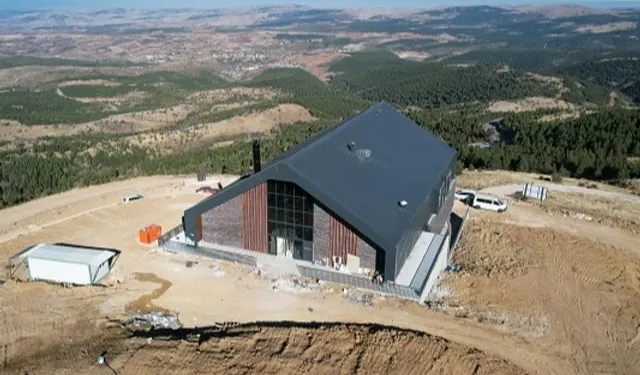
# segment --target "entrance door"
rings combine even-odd
[[[294,241],[285,238],[279,237],[275,237],[276,241],[277,255],[280,256],[288,258],[293,258],[294,252]]]

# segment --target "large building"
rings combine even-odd
[[[412,275],[404,277],[408,284],[421,266],[426,273],[432,272],[441,249],[449,246],[450,229],[449,220],[454,200],[456,151],[386,103],[379,103],[346,121],[315,135],[261,167],[259,142],[254,142],[254,172],[242,178],[184,212],[183,225],[186,244],[197,247],[201,242],[222,245],[333,266],[355,264],[359,273],[378,270],[385,280],[395,281],[407,272]],[[440,238],[433,260],[424,268],[425,248],[408,272],[402,271],[416,245],[426,236]]]

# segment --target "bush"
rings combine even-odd
[[[551,176],[551,181],[555,183],[562,183],[563,181],[563,179],[559,172],[554,172]]]
[[[592,189],[598,189],[598,188],[597,184],[593,183],[591,185],[590,183],[587,187],[587,188]]]

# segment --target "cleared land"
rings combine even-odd
[[[388,368],[390,373],[474,373],[500,373],[583,374],[599,372],[637,374],[640,316],[640,263],[636,236],[627,230],[608,228],[596,223],[551,214],[525,203],[514,203],[504,216],[474,211],[453,263],[463,264],[463,272],[448,274],[438,293],[444,299],[430,308],[392,299],[374,298],[374,307],[361,306],[343,298],[340,286],[328,286],[317,292],[297,294],[272,290],[273,279],[279,276],[264,268],[260,276],[253,269],[180,255],[167,255],[137,243],[137,229],[154,222],[167,229],[179,223],[183,209],[203,198],[181,177],[151,177],[82,189],[45,198],[4,210],[0,216],[0,256],[5,258],[34,243],[59,241],[117,248],[123,251],[115,269],[102,287],[67,288],[41,283],[18,283],[9,281],[0,287],[0,308],[4,318],[0,325],[0,347],[6,347],[6,373],[92,373],[91,366],[100,351],[113,347],[112,365],[122,374],[137,373],[198,373],[213,368],[225,373],[288,373],[294,370],[312,373],[353,373],[359,357],[361,368],[354,373],[375,373],[378,368]],[[205,326],[226,321],[328,321],[324,330],[317,326],[260,323],[237,328],[196,344],[181,340],[145,342],[124,339],[121,331],[104,328],[108,319],[120,319],[137,310],[146,311],[163,309],[178,311],[185,326]],[[389,325],[428,333],[348,326],[348,322]],[[140,192],[148,198],[128,204],[120,202],[123,195]],[[213,263],[224,270],[224,276],[214,275]],[[192,268],[185,267],[186,260],[198,260]],[[225,185],[236,177],[222,177]]]
[[[142,345],[143,339],[139,339],[139,349],[133,351],[130,358],[118,369],[120,374],[135,374],[146,373],[156,370],[168,374],[219,373],[232,374],[298,374],[302,373],[317,374],[439,374],[444,373],[467,374],[525,374],[522,370],[505,361],[448,341],[419,332],[405,331],[379,326],[300,324],[292,323],[289,329],[283,323],[246,325],[223,330],[201,330],[199,342],[183,343],[153,340],[150,345]]]
[[[574,110],[576,109],[575,105],[558,99],[541,97],[532,97],[513,102],[509,101],[500,101],[492,103],[488,108],[488,111],[493,112],[521,112],[534,111],[540,109],[553,109]]]

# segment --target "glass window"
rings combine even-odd
[[[295,211],[295,224],[298,225],[304,225],[304,215],[303,213],[299,211]]]
[[[313,241],[313,229],[309,227],[304,227],[303,230],[303,239],[306,241]]]
[[[282,182],[278,181],[276,183],[276,192],[279,194],[284,194],[284,184]]]
[[[303,206],[304,200],[302,196],[296,196],[294,200],[295,210],[298,211],[304,211],[304,204]]]
[[[295,194],[294,189],[294,185],[290,183],[282,183],[286,186],[285,187],[284,193],[289,195],[293,195]]]
[[[294,200],[291,196],[285,195],[284,198],[284,205],[283,207],[288,210],[293,210]]]
[[[276,207],[276,195],[274,194],[269,193],[268,196],[268,206],[274,207],[275,205]]]
[[[276,208],[274,207],[268,207],[268,217],[267,219],[271,221],[274,220],[276,220]]]
[[[280,209],[283,209],[285,206],[285,199],[284,195],[277,195],[276,198],[276,207]]]
[[[295,235],[297,239],[303,239],[304,234],[303,231],[303,227],[299,226],[296,226],[295,229]]]
[[[275,192],[275,181],[272,180],[268,180],[267,182],[267,186],[268,192]]]
[[[276,228],[275,224],[273,222],[269,221],[268,222],[268,233],[270,234],[274,232]]]
[[[283,223],[285,222],[285,211],[281,209],[278,209],[277,211],[276,220]]]
[[[303,209],[306,211],[312,211],[314,210],[313,203],[313,199],[307,196],[305,198],[303,203],[305,208]]]
[[[311,214],[305,213],[304,216],[304,225],[308,227],[313,227],[313,215]]]
[[[295,223],[294,212],[295,211],[290,210],[286,210],[285,213],[285,221],[288,223],[293,224]]]

